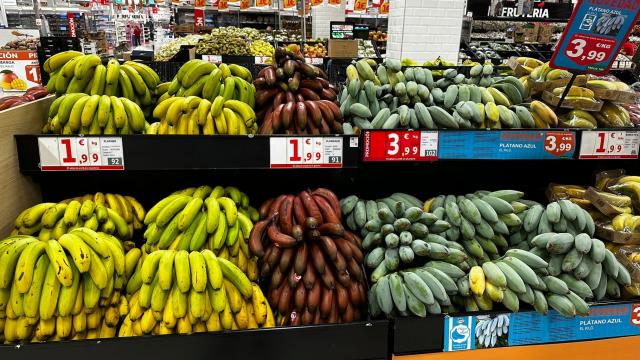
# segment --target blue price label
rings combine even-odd
[[[591,73],[599,75],[606,74],[614,61],[621,46],[628,37],[640,14],[640,2],[634,1],[578,0],[568,24],[563,33],[550,62],[550,67],[585,73]]]

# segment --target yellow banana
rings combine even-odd
[[[85,272],[89,271],[91,261],[90,254],[89,246],[79,237],[75,234],[69,233],[61,236],[58,241],[62,247],[68,251],[72,258],[73,262],[80,272]]]

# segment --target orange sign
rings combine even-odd
[[[342,1],[343,0],[328,0],[329,5],[340,6]]]
[[[206,5],[206,0],[195,0],[194,5],[194,7],[205,7]]]
[[[354,7],[354,12],[364,12],[367,10],[368,0],[355,0]]]
[[[284,9],[288,9],[295,8],[297,5],[297,0],[284,0],[283,7]]]
[[[388,14],[389,12],[389,1],[387,0],[388,1],[384,1],[380,7],[380,14]]]
[[[227,0],[219,0],[218,3],[218,9],[219,11],[223,11],[228,10],[228,4]]]
[[[267,8],[271,6],[271,1],[269,0],[256,0],[255,2],[255,6],[261,8]]]
[[[323,4],[324,0],[311,0],[311,5],[312,7],[316,7]]]
[[[249,9],[250,5],[250,1],[248,0],[241,0],[240,3],[240,10],[245,10]]]

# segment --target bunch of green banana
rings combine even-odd
[[[0,307],[3,317],[0,328],[6,342],[57,340],[88,337],[87,330],[94,330],[95,337],[113,335],[121,315],[119,308],[122,302],[119,291],[126,283],[124,247],[119,240],[111,235],[81,227],[72,230],[56,240],[43,241],[31,236],[15,235],[0,241]]]
[[[497,258],[505,252],[511,245],[507,239],[511,233],[518,230],[521,222],[517,215],[525,205],[521,202],[532,203],[528,201],[519,199],[523,196],[522,192],[511,190],[500,190],[492,192],[481,191],[463,196],[441,195],[430,199],[423,205],[424,211],[430,211],[438,217],[451,224],[451,228],[447,230],[444,236],[447,240],[460,244],[469,256],[468,263],[472,266],[484,263]]]
[[[130,134],[143,133],[148,126],[142,109],[133,101],[125,97],[121,97],[102,95],[89,95],[82,93],[70,93],[59,97],[52,103],[49,110],[48,119],[42,130],[43,133],[63,134],[100,135]]]
[[[145,64],[133,61],[127,61],[122,65],[115,59],[110,59],[105,67],[102,63],[102,59],[97,55],[86,55],[73,51],[66,51],[54,55],[45,62],[44,70],[50,74],[50,79],[46,86],[49,92],[58,94],[83,93],[93,95],[100,95],[115,96],[127,98],[146,110],[150,112],[150,107],[154,102],[155,89],[160,83],[159,77],[155,71]]]
[[[275,326],[275,321],[267,300],[258,285],[250,281],[240,268],[223,258],[217,257],[211,250],[193,251],[171,249],[154,251],[140,258],[132,276],[127,285],[127,292],[130,296],[129,301],[129,310],[118,332],[119,337],[138,336],[149,334],[160,335],[177,333],[184,334],[195,332],[210,332],[226,330],[267,328]]]
[[[201,186],[197,188],[190,188],[172,194],[159,202],[151,208],[144,219],[144,223],[147,227],[144,236],[146,243],[144,247],[147,252],[166,249],[198,251],[204,249],[212,250],[220,258],[227,259],[240,268],[252,281],[256,281],[258,277],[257,259],[249,254],[247,241],[254,223],[259,217],[257,210],[249,205],[249,199],[246,194],[231,186],[227,187],[217,186],[213,188],[209,186]]]
[[[237,135],[256,134],[258,127],[256,121],[256,114],[249,104],[239,100],[227,99],[219,94],[212,102],[197,96],[179,97],[171,97],[164,100],[157,105],[153,112],[153,117],[160,121],[152,123],[147,129],[145,133],[150,134],[212,135],[219,134]]]
[[[223,64],[217,65],[198,59],[194,59],[185,63],[178,71],[176,75],[166,88],[166,92],[159,94],[158,103],[172,97],[185,97],[196,96],[211,102],[218,96],[223,96],[225,101],[232,99],[241,101],[247,104],[253,109],[254,103],[255,88],[252,84],[252,76],[250,71],[242,66],[234,64]]]
[[[518,206],[517,216],[518,220],[513,216],[513,222],[508,224],[510,228],[509,244],[513,247],[527,250],[535,248],[531,241],[534,237],[540,234],[555,232],[562,233],[568,233],[574,236],[583,233],[593,236],[595,232],[595,225],[592,217],[590,213],[572,201],[565,199],[550,203],[545,207],[540,204],[529,202],[521,204],[524,206]]]
[[[388,316],[411,316],[411,314],[421,317],[425,317],[427,313],[432,314],[439,314],[443,312],[455,312],[454,300],[469,300],[469,284],[465,277],[465,272],[456,265],[442,261],[429,261],[424,266],[395,272],[382,276],[372,285],[368,295],[369,309],[372,316],[376,316],[382,312]]]
[[[84,196],[65,200],[58,203],[42,203],[26,209],[19,214],[15,221],[15,228],[11,235],[29,235],[37,237],[42,241],[55,240],[60,239],[63,235],[76,228],[84,227],[94,231],[99,231],[108,234],[113,234],[123,241],[132,239],[135,230],[140,230],[146,213],[142,205],[134,197],[115,194],[99,192],[95,194],[88,194]],[[128,248],[132,247],[132,243],[124,244]]]

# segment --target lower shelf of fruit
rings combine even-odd
[[[335,325],[324,325],[213,333],[124,338],[30,344],[11,346],[0,346],[0,356],[4,359],[40,359],[46,356],[57,358],[82,358],[88,355],[94,360],[110,359],[117,358],[121,360],[146,358],[161,359],[174,359],[178,356],[187,359],[221,358],[240,359],[303,359],[307,360],[322,359],[388,359],[388,347],[389,322],[384,320]]]

